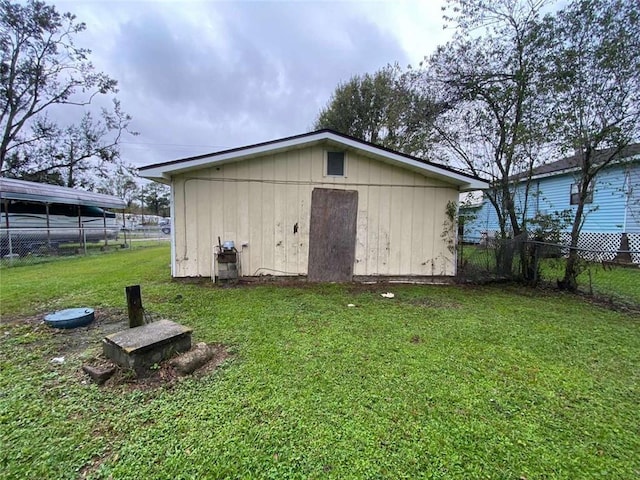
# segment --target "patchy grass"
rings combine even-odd
[[[640,395],[640,323],[637,318],[585,304],[577,298],[509,287],[462,288],[451,286],[258,286],[229,288],[170,282],[168,248],[151,248],[121,255],[72,260],[0,271],[2,326],[0,333],[0,465],[4,478],[568,478],[637,478],[640,474],[640,427],[636,416]],[[211,375],[184,379],[169,387],[151,390],[109,389],[83,383],[79,370],[83,354],[69,355],[62,366],[49,361],[62,353],[54,332],[35,321],[20,321],[20,317],[76,306],[124,307],[124,286],[140,282],[145,308],[155,316],[169,318],[193,327],[196,340],[234,345],[235,359]],[[393,300],[380,297],[383,291],[395,292]]]
[[[608,264],[588,262],[584,264],[582,270],[577,279],[580,291],[598,296],[627,302],[640,306],[640,268]],[[542,275],[545,280],[553,282],[564,277],[564,259],[545,259],[541,268]]]
[[[640,306],[640,268],[590,262],[585,262],[582,266],[582,270],[577,279],[580,292],[596,295],[600,298],[608,298],[615,301]],[[481,274],[486,276],[487,272],[495,272],[496,267],[495,250],[471,245],[464,245],[463,254],[464,258],[467,263],[466,267],[471,274],[474,268]],[[558,279],[562,279],[564,275],[565,258],[548,258],[542,260],[540,264],[540,273],[543,280],[554,285]],[[520,263],[517,254],[514,258],[514,269]]]

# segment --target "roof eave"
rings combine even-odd
[[[340,146],[358,151],[382,161],[404,167],[457,186],[460,191],[467,191],[488,188],[488,183],[480,179],[463,174],[454,170],[438,166],[431,163],[420,161],[409,156],[395,152],[349,137],[329,131],[320,131],[314,133],[291,137],[280,141],[268,142],[244,148],[214,153],[180,161],[162,163],[139,168],[140,175],[144,178],[167,184],[171,182],[171,177],[194,170],[252,158],[264,154],[271,155],[297,147],[310,146],[324,142],[330,142]]]

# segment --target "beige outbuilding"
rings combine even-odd
[[[240,276],[306,276],[313,281],[348,281],[355,277],[417,277],[454,275],[456,266],[455,244],[457,203],[460,192],[487,188],[486,182],[452,169],[393,151],[329,130],[322,130],[264,143],[142,167],[140,176],[171,185],[172,246],[172,276],[177,277],[215,277],[218,267],[216,262],[219,242],[233,242],[238,252]]]

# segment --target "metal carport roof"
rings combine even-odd
[[[65,187],[6,178],[0,178],[0,199],[29,201],[34,202],[54,204],[53,203],[100,207],[104,208],[123,209],[126,207],[126,203],[118,197],[109,195],[78,190]]]

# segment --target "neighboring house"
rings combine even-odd
[[[487,182],[443,166],[427,162],[328,130],[322,130],[264,143],[144,167],[139,170],[142,176],[171,186],[172,248],[172,276],[177,277],[214,277],[216,269],[217,243],[233,241],[239,252],[242,276],[277,275],[307,276],[313,281],[348,281],[354,277],[387,276],[391,277],[455,275],[455,210],[459,192],[487,188]]]
[[[631,242],[631,250],[640,250],[640,144],[633,144],[626,148],[619,159],[603,169],[597,176],[593,184],[585,209],[585,216],[579,246],[592,249],[613,250],[619,248],[622,234],[626,233]],[[578,169],[576,156],[572,156],[538,167],[533,170],[529,188],[526,216],[532,218],[539,214],[551,214],[565,210],[575,213],[577,198]],[[484,194],[483,203],[471,205],[462,209],[465,215],[473,217],[473,221],[467,222],[464,233],[466,240],[478,239],[485,235],[493,236],[499,229],[495,210]],[[516,206],[521,213],[524,208],[524,191],[526,179],[516,180]],[[600,155],[605,155],[608,151],[603,151]]]

